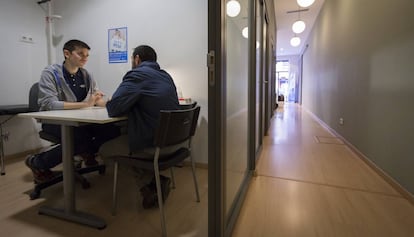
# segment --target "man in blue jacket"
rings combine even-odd
[[[160,110],[172,110],[179,109],[179,102],[175,85],[172,78],[166,71],[162,70],[157,62],[157,55],[155,51],[152,47],[146,45],[142,45],[135,48],[132,57],[132,69],[125,74],[120,85],[106,105],[109,116],[114,117],[128,115],[128,122],[127,135],[122,135],[102,145],[99,152],[102,158],[113,156],[144,155],[151,157],[153,156],[153,148],[152,150],[155,129],[160,115]],[[169,185],[169,179],[161,176],[164,187]],[[146,202],[151,202],[155,200],[145,200],[145,193],[144,195],[144,206],[150,207],[152,204],[145,205]],[[162,189],[168,189],[167,186]]]

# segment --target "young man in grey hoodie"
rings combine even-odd
[[[74,39],[64,43],[63,52],[65,60],[62,64],[55,64],[47,66],[42,72],[39,84],[39,88],[38,103],[41,111],[50,110],[76,109],[95,106],[105,107],[106,101],[103,97],[103,93],[98,89],[97,84],[90,73],[82,67],[87,63],[89,54],[90,47],[84,42]],[[114,138],[120,134],[119,129],[112,125],[97,125],[93,124],[74,128],[74,154],[81,156],[84,160],[86,166],[92,166],[98,164],[95,158],[95,154],[101,145],[106,141]],[[55,174],[50,169],[56,166],[62,162],[62,150],[60,144],[47,151],[26,157],[26,165],[32,170],[35,183],[44,182],[53,178]],[[56,137],[61,138],[60,126],[51,124],[42,124],[42,129],[46,132]]]

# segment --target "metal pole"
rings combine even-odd
[[[54,63],[55,59],[55,52],[53,48],[53,21],[52,12],[53,8],[52,1],[49,1],[47,4],[48,8],[48,12],[46,18],[46,23],[47,41],[48,61],[48,63],[49,65]]]

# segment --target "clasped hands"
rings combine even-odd
[[[96,106],[105,107],[107,100],[105,100],[105,94],[101,91],[95,91],[95,92],[91,94],[88,101],[88,105],[91,106]]]

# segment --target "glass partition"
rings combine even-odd
[[[240,13],[232,17],[226,14],[226,48],[226,58],[225,62],[226,68],[226,82],[225,91],[226,95],[225,134],[225,184],[225,209],[226,217],[230,212],[247,172],[248,146],[248,54],[249,50],[248,45],[249,0],[238,0],[240,7]]]
[[[256,2],[256,60],[256,79],[255,77],[256,83],[256,96],[255,117],[256,115],[255,122],[255,137],[256,135],[255,144],[255,152],[257,152],[262,143],[262,122],[261,124],[262,118],[261,106],[262,90],[261,91],[263,67],[262,60],[262,52],[263,48],[262,39],[262,10],[263,12],[261,1],[259,0],[255,0]]]

